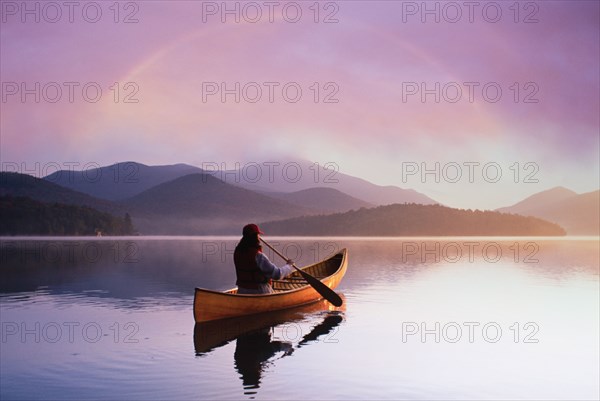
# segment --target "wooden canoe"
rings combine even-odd
[[[302,321],[314,316],[343,316],[345,309],[345,303],[340,307],[336,307],[324,299],[312,303],[292,308],[251,315],[196,323],[194,327],[194,344],[197,357],[209,353],[216,348],[225,345],[239,336],[277,326],[281,324],[287,324]],[[342,293],[341,297],[344,298]]]
[[[257,295],[237,294],[237,287],[223,292],[196,288],[194,300],[194,318],[197,323],[285,309],[314,302],[323,297],[304,281],[300,274],[296,271],[282,280],[273,280],[274,293]],[[335,289],[339,284],[346,272],[347,266],[347,249],[344,249],[324,260],[301,269],[316,277],[330,288]]]

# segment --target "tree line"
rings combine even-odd
[[[106,235],[131,235],[135,233],[131,218],[127,212],[122,218],[86,206],[68,205],[57,203],[44,203],[25,197],[0,196],[0,235],[45,235],[68,236],[84,236],[101,234]]]
[[[381,236],[557,236],[566,235],[565,230],[558,225],[538,218],[490,211],[456,209],[438,205],[424,205],[412,204],[395,204],[367,209],[363,208],[343,213],[317,216],[307,216],[265,223],[260,224],[263,231],[273,235]]]

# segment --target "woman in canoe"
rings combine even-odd
[[[269,260],[265,254],[263,254],[258,235],[263,234],[256,224],[249,224],[243,227],[243,236],[234,251],[234,261],[237,279],[236,284],[238,287],[238,294],[266,294],[274,292],[269,281],[272,279],[281,279],[291,273],[294,269],[292,266],[292,261],[288,259],[287,264],[282,267],[278,267]]]

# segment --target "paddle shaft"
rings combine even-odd
[[[292,267],[294,267],[311,286],[324,298],[335,306],[340,307],[343,303],[341,297],[334,291],[319,280],[313,276],[306,272],[300,269],[292,262]],[[287,258],[276,249],[263,239],[259,237],[259,240],[265,244],[269,248],[279,256],[287,262],[289,258]]]

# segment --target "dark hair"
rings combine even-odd
[[[237,248],[239,248],[242,250],[253,249],[257,249],[258,251],[262,251],[262,247],[258,238],[258,233],[247,233],[249,234],[243,236],[237,246]]]

